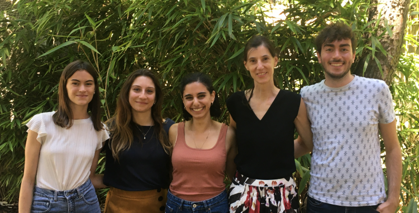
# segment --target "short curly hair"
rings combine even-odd
[[[338,22],[329,25],[322,30],[318,35],[315,40],[316,51],[320,54],[321,54],[321,50],[322,46],[325,42],[332,42],[338,40],[338,41],[344,39],[350,39],[351,41],[353,54],[355,51],[357,44],[357,40],[355,34],[352,30],[351,27],[342,22]]]

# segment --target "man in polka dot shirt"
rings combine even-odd
[[[399,205],[399,195],[401,180],[401,153],[396,131],[396,123],[391,94],[384,81],[351,75],[350,68],[355,58],[356,39],[350,27],[342,23],[336,23],[328,26],[320,32],[316,40],[316,48],[318,60],[322,66],[325,74],[325,80],[313,85],[302,88],[301,94],[307,108],[313,134],[312,164],[308,203],[308,213],[371,212],[394,213]],[[381,154],[379,134],[383,138],[385,150],[385,163],[388,182],[388,196],[385,190],[385,183],[380,154]]]

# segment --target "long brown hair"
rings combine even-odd
[[[68,92],[66,87],[68,79],[77,71],[86,71],[93,77],[94,81],[95,92],[91,101],[89,102],[87,111],[90,113],[91,119],[95,130],[99,131],[103,129],[103,126],[101,120],[100,97],[99,88],[97,81],[98,76],[96,70],[87,62],[79,60],[76,60],[65,67],[62,73],[59,81],[58,94],[59,103],[58,104],[58,109],[53,116],[53,120],[55,124],[64,128],[70,128],[73,124],[73,113],[70,107],[70,103],[71,101],[68,96]]]
[[[114,159],[119,160],[119,153],[124,150],[128,149],[131,145],[134,138],[134,134],[133,130],[135,127],[132,118],[132,108],[129,102],[129,94],[133,83],[137,77],[144,76],[149,78],[153,81],[155,88],[156,96],[155,98],[156,102],[151,108],[151,115],[154,122],[154,129],[153,134],[158,138],[166,153],[170,155],[172,146],[163,127],[163,120],[161,114],[163,99],[163,93],[159,82],[152,72],[146,69],[139,69],[130,74],[124,83],[120,91],[117,101],[116,111],[114,115],[107,123],[112,137],[112,141],[109,145]]]

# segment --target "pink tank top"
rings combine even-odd
[[[222,124],[218,139],[214,147],[210,149],[197,149],[189,147],[185,142],[184,122],[178,124],[178,136],[172,153],[173,175],[173,180],[170,186],[170,192],[174,195],[184,200],[191,201],[201,201],[209,199],[221,193],[225,190],[224,177],[225,179],[226,149],[225,141],[228,125]]]

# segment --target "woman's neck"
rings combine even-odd
[[[255,84],[253,91],[252,99],[253,97],[255,98],[264,100],[265,99],[269,99],[273,97],[276,97],[280,89],[275,86],[272,81],[272,83],[270,84],[262,84],[264,85],[259,84]]]
[[[189,121],[186,122],[190,125],[187,125],[189,130],[196,132],[205,132],[209,129],[212,128],[213,122],[214,121],[210,118],[196,119],[193,118]]]
[[[88,106],[70,106],[72,113],[73,118],[72,118],[73,120],[84,119],[89,118],[90,116],[87,111]]]
[[[151,111],[148,111],[143,113],[137,112],[132,112],[133,119],[134,120],[132,121],[141,126],[153,126],[154,124],[154,122],[151,115]]]

